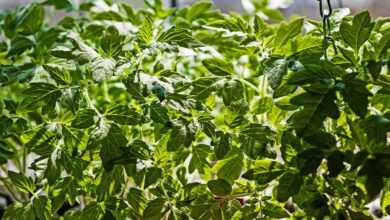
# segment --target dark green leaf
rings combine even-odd
[[[243,173],[243,178],[254,180],[259,184],[266,184],[270,182],[280,176],[284,172],[284,168],[283,165],[278,162],[274,160],[269,159],[265,159],[261,160],[256,160],[252,168],[248,170],[244,175]]]
[[[374,22],[371,22],[371,18],[369,12],[365,11],[360,13],[353,17],[352,24],[346,19],[343,20],[340,27],[340,33],[344,41],[355,50],[356,54],[358,52],[360,48],[368,39],[370,35],[371,31],[374,26]]]
[[[230,184],[230,183],[223,179],[218,179],[216,180],[212,180],[207,183],[207,185],[210,190],[214,195],[223,196],[229,195],[232,191],[232,187]]]
[[[303,177],[300,175],[296,173],[287,172],[280,178],[279,183],[276,190],[277,192],[276,197],[278,201],[283,202],[287,201],[288,199],[298,193],[303,183]]]
[[[71,126],[75,128],[82,129],[88,128],[95,124],[96,123],[98,119],[97,117],[98,117],[95,110],[91,109],[83,109],[79,111],[76,116],[73,120]]]
[[[138,124],[141,120],[142,117],[135,111],[137,110],[132,109],[125,105],[117,105],[109,110],[106,114],[106,118],[115,122],[119,124],[126,125],[134,125]]]
[[[164,107],[160,104],[155,102],[150,105],[150,116],[153,121],[157,123],[161,123],[164,124],[169,121],[169,117],[167,108]]]

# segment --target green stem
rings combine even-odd
[[[256,86],[244,79],[239,79],[242,83],[246,85],[250,88],[255,92],[258,94],[259,94],[258,88]]]

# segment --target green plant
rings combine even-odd
[[[382,213],[390,215],[390,153],[389,149],[390,115],[390,77],[389,72],[390,18],[372,19],[367,11],[347,17],[344,9],[336,10],[330,19],[330,33],[338,52],[332,47],[326,48],[328,60],[324,58],[322,22],[298,17],[280,23],[268,24],[259,17],[222,13],[213,9],[210,3],[202,1],[179,10],[164,7],[160,0],[147,0],[145,9],[135,10],[128,5],[109,1],[85,1],[77,7],[68,0],[50,0],[40,3],[35,3],[0,14],[0,139],[1,185],[14,202],[5,208],[3,219],[266,219],[290,218],[295,219],[374,219],[365,205],[380,196]],[[45,18],[46,8],[67,9],[71,15],[50,26]],[[63,206],[78,206],[65,212]]]

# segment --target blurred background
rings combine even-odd
[[[270,6],[277,8],[282,8],[283,13],[287,16],[294,14],[304,15],[313,18],[317,18],[318,14],[317,10],[318,4],[317,0],[270,0]],[[332,0],[334,6],[338,7],[341,2],[344,7],[351,8],[352,12],[363,10],[369,10],[372,15],[377,17],[382,16],[390,16],[390,0]],[[215,4],[215,7],[219,8],[224,11],[228,11],[245,12],[246,10],[250,10],[250,4],[247,3],[252,0],[213,0]],[[32,0],[0,0],[0,9],[8,9],[13,8],[19,5],[34,1]],[[143,3],[143,0],[122,0],[122,1],[128,2],[136,7],[142,7]],[[192,3],[198,0],[176,0],[177,4],[181,7]],[[170,4],[171,0],[164,0],[166,4]],[[78,3],[84,0],[73,0],[73,1]]]

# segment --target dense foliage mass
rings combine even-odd
[[[146,0],[146,9],[136,10],[126,4],[107,1],[86,1],[77,7],[67,0],[49,0],[0,13],[0,155],[2,192],[11,198],[2,219],[22,220],[41,219],[206,219],[375,219],[366,205],[379,197],[381,210],[375,214],[390,215],[390,73],[390,18],[372,19],[367,11],[350,17],[347,9],[335,10],[330,20],[330,34],[336,45],[323,48],[323,22],[299,17],[276,22],[280,17],[277,11],[256,4],[257,15],[225,14],[213,9],[210,3],[201,1],[182,9],[165,8],[159,0]],[[56,22],[48,17],[57,10],[66,10],[69,15]]]

